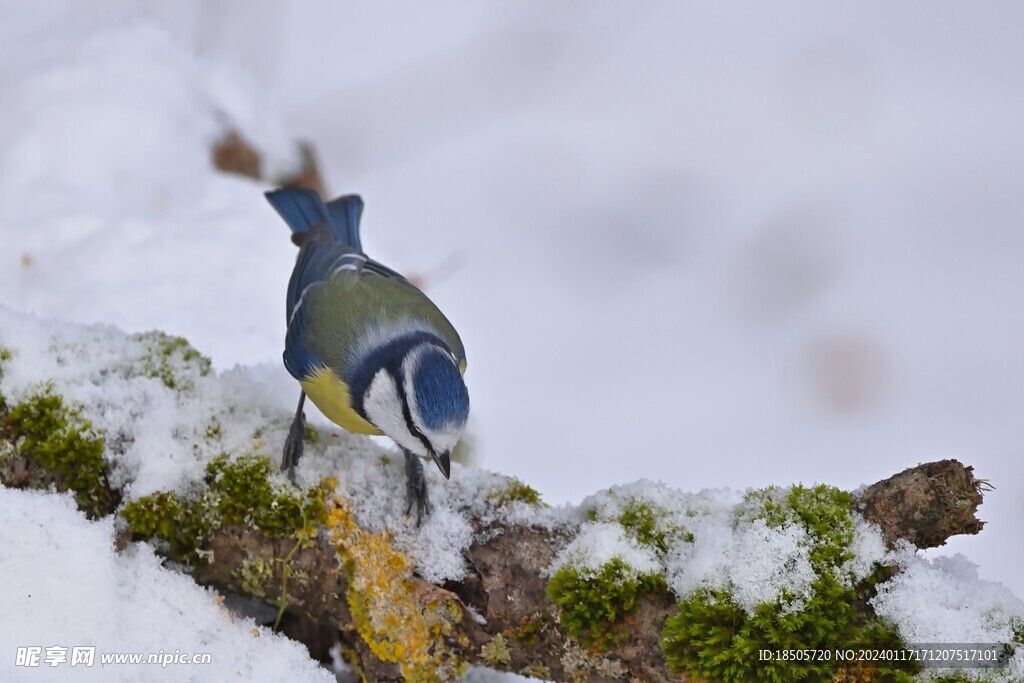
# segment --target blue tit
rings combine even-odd
[[[287,291],[287,332],[283,358],[286,369],[302,385],[299,403],[286,443],[281,467],[292,475],[301,455],[305,430],[304,402],[307,395],[326,417],[350,432],[390,436],[404,452],[409,513],[415,504],[418,523],[429,509],[425,478],[420,457],[431,457],[447,479],[450,475],[450,454],[463,433],[469,414],[469,397],[463,377],[466,367],[465,351],[458,333],[434,303],[403,276],[363,253],[358,229],[364,203],[358,195],[343,196],[325,204],[315,191],[307,189],[281,189],[265,195],[293,231],[292,239],[300,248]]]

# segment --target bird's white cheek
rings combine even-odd
[[[385,434],[393,439],[401,447],[420,455],[427,455],[423,443],[408,430],[403,414],[403,407],[395,384],[390,374],[382,369],[375,375],[368,388],[364,400],[364,409],[370,421]]]
[[[425,435],[438,452],[449,452],[456,446],[464,431],[462,427],[455,427],[441,431],[426,430]]]

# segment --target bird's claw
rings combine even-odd
[[[407,505],[405,514],[409,515],[414,507],[416,508],[416,523],[418,528],[422,523],[423,516],[431,512],[427,487],[427,482],[422,463],[419,457],[408,451],[405,451],[407,484]]]
[[[281,471],[287,471],[289,481],[295,482],[295,468],[303,453],[304,447],[306,420],[303,412],[298,412],[294,418],[285,442],[281,464]]]

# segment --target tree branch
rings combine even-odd
[[[570,537],[565,533],[514,525],[487,528],[464,554],[470,575],[462,582],[436,586],[414,576],[406,577],[420,613],[429,617],[439,604],[455,605],[449,630],[440,641],[445,661],[460,661],[562,681],[607,681],[627,679],[650,681],[680,680],[667,670],[659,645],[660,632],[675,603],[667,590],[644,594],[623,625],[623,636],[608,650],[594,653],[575,641],[558,622],[558,608],[548,596],[546,570]],[[952,459],[913,467],[869,487],[855,499],[854,506],[866,519],[879,525],[890,544],[902,538],[925,548],[940,545],[953,534],[977,534],[984,524],[973,515],[981,501],[981,483],[972,475],[972,469]],[[342,647],[367,680],[402,680],[400,665],[380,659],[360,635],[347,596],[350,562],[339,566],[337,549],[325,532],[311,546],[298,550],[291,562],[291,574],[304,575],[307,580],[289,583],[286,610],[296,622],[309,622],[340,631]],[[218,531],[209,546],[213,561],[194,570],[196,580],[275,605],[280,602],[281,559],[293,549],[295,540],[269,537],[235,527]],[[256,597],[239,577],[239,567],[258,558],[274,569],[265,594]],[[306,623],[306,633],[323,633]],[[315,650],[333,643],[313,643]]]

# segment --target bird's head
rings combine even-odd
[[[447,479],[450,475],[450,454],[464,432],[469,412],[469,397],[461,372],[453,355],[442,345],[426,339],[399,350],[393,362],[382,365],[374,374],[363,394],[362,407],[367,419],[401,447],[416,454],[432,458]]]

